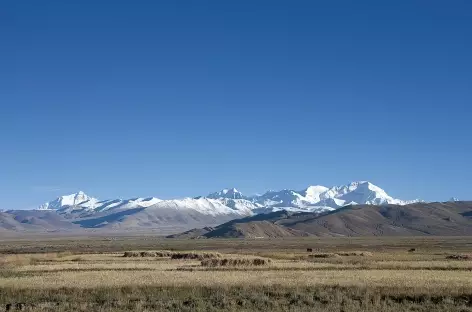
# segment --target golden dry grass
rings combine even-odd
[[[452,271],[414,270],[355,270],[351,271],[333,270],[296,271],[291,269],[268,271],[235,271],[227,270],[207,272],[203,270],[185,271],[153,270],[149,271],[138,268],[132,271],[104,269],[95,271],[91,269],[77,272],[73,270],[56,272],[52,270],[47,273],[8,277],[0,279],[0,287],[25,288],[61,288],[65,287],[84,288],[133,286],[162,286],[181,287],[198,286],[211,287],[252,285],[253,286],[271,286],[282,285],[286,287],[303,287],[328,285],[374,287],[402,287],[406,285],[427,291],[452,291],[463,288],[472,288],[472,272]]]
[[[199,268],[201,262],[193,260],[183,260],[125,261],[116,254],[107,255],[82,255],[83,261],[71,261],[71,257],[58,258],[52,255],[41,257],[37,255],[7,256],[15,261],[16,267],[10,267],[10,271],[30,274],[1,278],[0,287],[29,288],[51,288],[72,287],[87,288],[130,285],[139,286],[170,286],[174,287],[193,286],[237,286],[252,285],[265,286],[282,285],[290,287],[324,285],[398,287],[405,285],[425,289],[437,289],[472,288],[472,264],[464,261],[388,261],[357,263],[338,263],[276,260],[272,262],[269,269],[236,271],[230,270],[221,270],[210,272]],[[17,259],[43,259],[36,262],[19,260]],[[177,269],[191,268],[186,271]]]
[[[81,255],[81,261],[74,261],[74,257],[58,261],[39,262],[32,264],[28,261],[14,269],[19,272],[37,271],[41,272],[73,270],[104,270],[108,269],[115,270],[129,270],[133,269],[152,270],[173,270],[181,268],[190,268],[193,270],[198,270],[199,260],[187,260],[179,262],[166,259],[159,259],[133,258],[132,261],[124,259],[120,256],[115,254],[93,254],[91,255]],[[395,270],[399,269],[404,270],[459,270],[472,271],[472,262],[464,261],[448,261],[444,260],[424,261],[361,261],[363,260],[348,262],[333,263],[326,261],[320,262],[285,260],[273,260],[270,265],[270,269],[291,270],[343,270],[372,269]],[[229,255],[232,257],[237,257],[237,255]]]
[[[443,248],[421,248],[414,253],[390,247],[368,251],[359,248],[351,249],[345,245],[337,250],[325,250],[308,253],[303,249],[290,251],[272,250],[255,251],[250,247],[223,253],[219,250],[171,251],[181,259],[154,256],[153,250],[144,251],[143,257],[123,257],[123,252],[83,253],[64,252],[0,255],[0,312],[2,303],[19,300],[39,302],[33,310],[42,311],[54,311],[58,301],[61,311],[101,310],[106,311],[149,311],[160,310],[216,311],[239,310],[247,306],[247,311],[258,310],[287,310],[289,306],[297,306],[292,311],[312,310],[316,308],[322,311],[398,311],[472,311],[472,261],[445,259],[449,255],[457,254],[456,250]],[[245,265],[247,259],[253,260],[262,256],[272,261],[261,266]],[[357,298],[369,297],[368,304],[358,305]],[[337,254],[335,257],[309,257],[315,254]],[[234,265],[223,265],[222,261],[235,258]],[[156,302],[168,302],[169,306],[152,306]],[[212,259],[201,261],[203,255],[213,255]],[[215,290],[223,296],[211,299]],[[349,302],[349,306],[342,308],[342,302]],[[273,291],[276,298],[267,297]],[[191,297],[193,305],[186,304]],[[219,245],[219,241],[206,243]],[[468,253],[466,248],[461,248],[464,254]],[[219,304],[226,299],[227,305]],[[312,293],[319,293],[315,299]],[[135,298],[137,303],[129,304]],[[240,307],[239,301],[246,302]]]

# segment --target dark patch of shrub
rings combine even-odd
[[[450,255],[446,256],[446,259],[455,260],[472,260],[472,256],[463,254],[457,254],[453,255]]]
[[[222,254],[216,253],[203,253],[191,252],[189,253],[174,253],[171,255],[171,259],[182,260],[201,260],[215,258],[220,258]]]
[[[134,251],[126,251],[123,256],[124,257],[171,257],[173,253],[169,251],[140,251],[142,252]]]
[[[140,253],[139,252],[131,251],[126,251],[123,256],[124,257],[140,257]]]
[[[334,253],[317,253],[315,254],[309,255],[309,258],[334,258],[341,257],[338,254]]]
[[[370,252],[364,251],[352,251],[350,252],[340,252],[336,253],[337,255],[342,256],[372,256],[374,255]]]

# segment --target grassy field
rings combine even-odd
[[[167,240],[154,237],[97,238],[63,239],[27,239],[0,242],[0,310],[51,311],[304,311],[472,311],[472,260],[447,260],[450,255],[472,253],[472,239],[465,237],[446,238],[442,237],[414,238],[337,238],[266,240]],[[144,251],[165,251],[162,257],[123,257],[125,251]],[[216,260],[206,259],[207,266],[198,259],[171,259],[171,254],[177,254],[181,258],[187,255],[202,257],[202,252]]]

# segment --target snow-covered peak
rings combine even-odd
[[[81,206],[91,208],[98,202],[98,200],[85,194],[83,191],[79,191],[79,192],[72,194],[61,196],[55,199],[54,201],[48,202],[40,206],[39,209],[45,210],[46,209],[59,209],[65,207],[77,206]]]
[[[373,184],[367,181],[358,181],[343,186],[339,186],[333,187],[326,192],[325,197],[328,198],[336,198],[344,200],[346,202],[351,202],[359,204],[372,204],[376,205],[385,204],[402,204],[402,201],[393,198],[387,194],[384,190]]]
[[[226,188],[222,190],[217,192],[212,193],[207,196],[207,198],[214,199],[222,198],[239,199],[244,199],[245,197],[244,195],[235,188]]]
[[[457,198],[453,197],[451,197],[449,201],[452,202],[456,202],[461,201]]]
[[[123,199],[101,200],[88,196],[84,192],[80,191],[73,194],[61,196],[53,201],[45,203],[38,208],[41,210],[45,210],[49,209],[67,213],[70,212],[95,211],[95,212],[111,210],[112,209],[118,209],[139,208],[148,207],[156,204],[162,200],[154,197],[144,198],[136,198],[124,200]]]
[[[326,187],[319,185],[315,185],[313,186],[309,186],[308,188],[301,192],[300,193],[312,201],[319,201],[323,198],[319,197],[324,193],[330,189]]]
[[[304,190],[298,192],[293,190],[271,191],[267,192],[261,196],[253,197],[253,201],[265,206],[278,207],[284,207],[299,208],[305,210],[317,207],[323,207],[338,208],[350,204],[369,204],[373,205],[390,204],[397,204],[402,205],[417,202],[419,200],[409,201],[404,201],[391,197],[381,188],[367,181],[352,182],[346,185],[336,186],[330,188],[319,185],[310,186]]]

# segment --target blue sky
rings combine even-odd
[[[301,189],[311,184],[336,185],[356,180],[368,180],[380,186],[393,196],[405,199],[445,200],[452,196],[471,200],[472,23],[472,1],[89,1],[3,1],[0,5],[0,179],[1,209],[31,208],[62,194],[81,190],[100,198],[151,196],[166,198],[201,195],[232,185],[246,193],[285,188]]]

